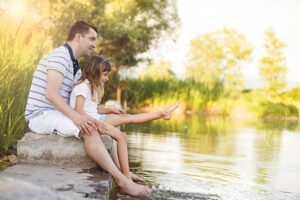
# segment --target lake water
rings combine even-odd
[[[145,184],[153,188],[154,192],[150,195],[138,199],[170,199],[175,200],[192,199],[257,200],[265,199],[274,200],[300,199],[300,126],[298,121],[270,120],[252,120],[225,118],[206,118],[198,116],[192,116],[168,121],[160,120],[140,125],[128,125],[122,128],[128,135],[128,142],[130,165],[131,170],[146,180]],[[110,199],[131,199],[130,197],[118,194],[115,185],[110,195]]]

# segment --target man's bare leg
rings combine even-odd
[[[136,184],[131,181],[121,173],[117,167],[116,167],[106,149],[98,133],[95,133],[89,136],[85,135],[81,135],[84,139],[84,143],[85,149],[88,155],[95,161],[105,170],[111,174],[119,187],[121,192],[132,196],[143,196],[148,194],[152,192],[152,191],[149,187],[141,185]]]
[[[121,169],[118,157],[117,150],[117,141],[115,140],[113,140],[113,146],[112,155],[113,153],[112,157],[113,161],[118,169],[121,170]],[[144,182],[144,180],[138,176],[131,172],[130,173],[131,178],[133,181],[140,182]]]
[[[165,109],[161,111],[154,112],[148,113],[134,114],[136,115],[126,114],[107,114],[105,118],[104,122],[108,123],[114,126],[119,126],[123,124],[138,124],[143,123],[154,120],[162,118],[166,120],[172,119],[171,118],[172,112],[177,108],[180,102],[181,101],[177,101],[174,105],[170,106]]]

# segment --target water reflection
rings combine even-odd
[[[300,199],[300,149],[299,145],[300,137],[300,130],[298,121],[264,120],[255,121],[248,119],[216,118],[206,118],[198,116],[194,116],[178,121],[174,120],[168,121],[156,121],[143,125],[134,125],[126,126],[124,131],[128,132],[130,161],[131,169],[147,179],[147,184],[162,190],[169,190],[180,193],[185,192],[220,196],[223,199]]]
[[[195,193],[173,192],[175,191],[166,190],[156,189],[154,192],[149,195],[143,197],[137,198],[133,198],[135,199],[146,200],[154,200],[152,199],[159,200],[175,200],[173,199],[180,200],[187,200],[187,199],[191,200],[195,199],[208,200],[220,200],[220,197],[216,195],[211,195]],[[118,194],[120,195],[114,195],[113,198],[111,196],[111,199],[119,199],[126,200],[133,199],[132,197],[122,195]]]

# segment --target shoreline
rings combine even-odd
[[[185,110],[184,108],[180,108],[179,106],[179,108],[175,110],[174,113],[175,119],[177,115],[178,116],[186,115],[184,116],[200,115],[206,117],[228,117],[232,118],[257,119],[277,120],[291,120],[293,121],[300,120],[300,115],[299,117],[293,116],[289,117],[279,116],[259,116],[255,114],[251,113],[245,113],[233,112],[229,114],[220,114],[215,111],[216,112],[212,111],[211,112],[207,109],[203,109],[208,111],[203,111]],[[154,108],[144,107],[139,110],[141,112],[139,112],[135,109],[128,109],[129,113],[135,113],[148,112],[152,112],[163,109],[161,108]]]

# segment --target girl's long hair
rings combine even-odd
[[[105,72],[110,72],[111,70],[111,66],[107,59],[105,59],[99,56],[92,56],[87,62],[82,72],[82,75],[78,82],[74,85],[77,85],[83,82],[87,79],[88,80],[90,85],[91,91],[92,100],[97,102],[99,104],[104,94],[104,85],[101,84],[100,79],[102,73]]]

